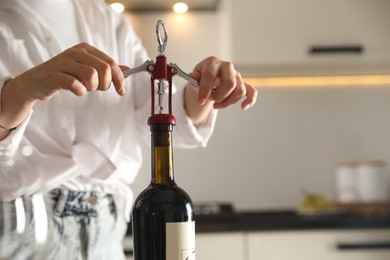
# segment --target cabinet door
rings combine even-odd
[[[234,260],[244,260],[244,246],[243,233],[196,233],[196,259],[205,260],[213,259]],[[123,244],[126,256],[126,260],[133,260],[132,252],[133,250],[133,242],[132,237],[126,236],[123,242]]]
[[[243,233],[236,232],[238,233],[196,233],[196,259],[205,260],[217,259],[230,260],[244,260],[244,237]]]
[[[326,1],[316,0],[297,0],[293,1],[279,0],[268,1],[264,0],[247,0],[243,1],[231,1],[232,5],[231,37],[233,54],[233,60],[236,64],[250,66],[263,66],[278,70],[280,66],[290,66],[303,65],[306,69],[310,69],[311,65],[326,66],[330,67],[335,66],[345,70],[347,65],[366,66],[385,63],[390,61],[390,35],[388,26],[390,21],[388,0],[358,0],[348,1],[330,0]],[[322,46],[347,45],[363,45],[364,51],[361,55],[318,55],[314,57],[308,53],[310,47],[316,45]]]
[[[248,233],[248,250],[249,260],[259,260],[263,259],[270,260],[283,260],[288,259],[311,260],[386,260],[390,259],[390,248],[386,248],[390,242],[390,229],[382,230],[353,230],[341,231],[343,230],[309,231],[275,232],[260,232]]]

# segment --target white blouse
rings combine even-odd
[[[16,165],[22,176],[2,178],[0,186],[0,194],[4,197],[13,197],[36,190],[37,183],[46,189],[64,186],[70,189],[83,191],[90,190],[102,190],[112,194],[117,205],[129,221],[130,212],[133,196],[130,187],[138,172],[142,162],[141,146],[143,141],[150,142],[150,131],[146,122],[150,114],[150,76],[146,73],[139,73],[126,79],[126,96],[120,97],[112,87],[106,92],[88,92],[84,97],[78,97],[67,91],[62,91],[49,100],[37,102],[29,117],[14,131],[0,143],[0,153],[27,146],[33,149],[34,154]],[[34,66],[40,64],[64,50],[56,25],[44,19],[29,5],[22,0],[0,0],[0,91],[7,79],[14,77]],[[122,16],[113,12],[102,0],[66,0],[75,6],[70,9],[76,19],[76,23],[69,22],[69,29],[75,32],[72,37],[78,37],[78,42],[87,42],[108,54],[120,64],[126,65],[132,68],[143,63],[148,57],[139,39],[126,19]],[[174,129],[174,146],[187,148],[199,146],[205,146],[212,133],[215,122],[216,112],[211,113],[208,120],[197,130],[186,115],[183,103],[183,88],[178,88],[174,94],[173,110],[177,123]],[[65,16],[58,21],[68,23]],[[19,185],[7,185],[15,182]]]

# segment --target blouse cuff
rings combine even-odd
[[[205,148],[212,134],[214,129],[217,116],[217,110],[212,110],[209,115],[207,119],[199,126],[195,127],[191,120],[188,116],[184,108],[184,92],[185,88],[178,88],[176,94],[177,96],[172,105],[173,113],[176,118],[176,125],[174,131],[178,134],[174,136],[175,140],[175,144],[183,144],[179,146],[188,148],[200,146]]]

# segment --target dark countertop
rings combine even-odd
[[[196,217],[196,232],[233,232],[268,231],[304,230],[329,229],[347,229],[390,228],[390,217],[364,217],[343,213],[308,215],[303,215],[291,210],[283,211],[271,211],[249,212],[240,212],[228,215],[211,215],[209,216],[203,215]]]
[[[263,211],[237,212],[226,214],[220,214],[202,215],[196,216],[196,232],[203,233],[228,232],[241,232],[264,231],[314,230],[329,229],[379,229],[390,228],[390,216],[384,217],[365,217],[348,214],[334,214],[312,215],[302,215],[293,210],[285,210],[281,211]],[[131,223],[126,234],[131,236]]]

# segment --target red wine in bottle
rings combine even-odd
[[[141,192],[135,201],[132,214],[132,226],[134,246],[134,260],[195,260],[195,227],[193,207],[191,199],[185,191],[178,187],[174,180],[173,171],[172,136],[172,131],[173,125],[169,123],[154,123],[150,124],[151,132],[151,151],[152,171],[151,182],[147,188]]]

